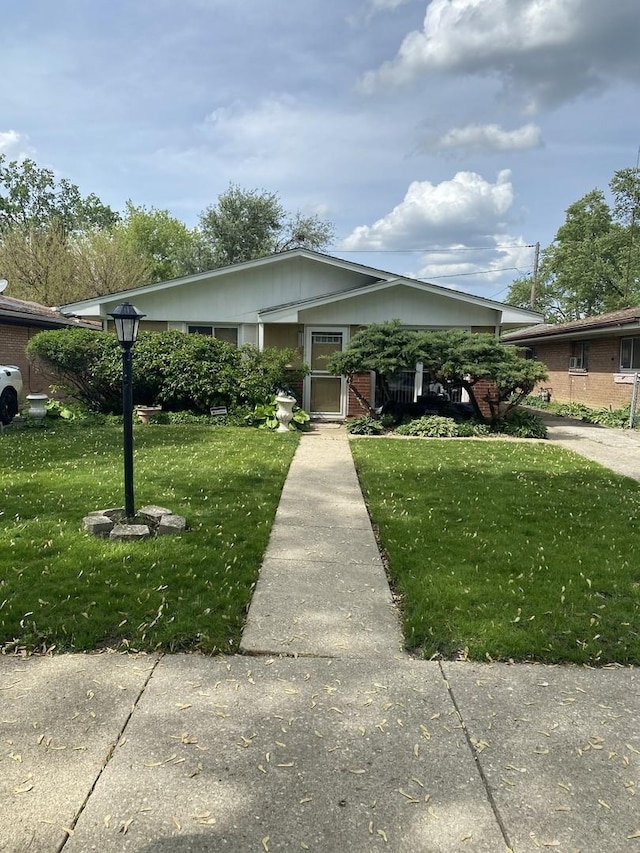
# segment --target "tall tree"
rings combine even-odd
[[[59,304],[130,289],[152,281],[153,263],[135,247],[128,243],[120,230],[117,228],[113,230],[104,229],[74,236],[68,245],[74,260],[74,282],[76,295],[72,297],[69,290],[63,294],[64,298]]]
[[[125,243],[118,231],[105,229],[66,236],[56,226],[44,229],[13,228],[3,236],[0,246],[0,277],[6,278],[9,283],[8,294],[14,297],[53,306],[116,291],[132,288],[149,281],[151,274],[151,263]]]
[[[147,259],[151,267],[149,281],[163,281],[208,268],[201,267],[202,259],[193,260],[197,255],[201,236],[194,230],[189,229],[183,222],[170,214],[168,210],[161,210],[134,205],[129,199],[126,204],[125,214],[117,229],[125,244],[137,255]]]
[[[99,266],[113,268],[115,246],[112,230],[121,217],[93,194],[83,197],[78,187],[65,178],[57,179],[52,170],[38,167],[32,160],[8,161],[0,154],[0,275],[9,281],[9,293],[16,297],[49,305],[60,304],[96,294],[96,287],[106,288],[104,270],[99,277],[104,283],[98,286],[96,275]],[[130,252],[126,260],[132,264],[132,273],[137,276],[135,260]],[[96,253],[101,248],[110,256],[98,261]]]
[[[616,171],[610,184],[610,188],[614,198],[614,217],[626,230],[624,239],[623,252],[624,288],[629,294],[633,294],[640,280],[640,178],[639,167],[631,168]]]
[[[59,228],[30,228],[26,226],[13,228],[3,232],[0,244],[0,278],[5,278],[9,283],[7,294],[15,298],[36,302],[51,306],[74,300],[76,292],[75,285],[74,259],[69,249],[68,241]],[[72,293],[71,298],[65,298]]]
[[[7,161],[6,155],[0,155],[0,234],[14,228],[45,229],[55,225],[65,233],[94,228],[112,227],[119,219],[119,214],[106,205],[94,194],[82,197],[79,188],[66,178],[56,179],[53,170],[38,167],[34,161],[28,159],[21,161]]]
[[[640,211],[640,184],[637,168],[616,171],[610,183],[614,204],[612,209],[601,190],[594,189],[568,207],[565,221],[556,234],[554,242],[543,251],[533,307],[544,312],[547,321],[563,322],[631,306],[640,302],[640,235],[638,231]],[[513,281],[506,302],[523,307],[530,305],[531,277]]]
[[[315,216],[304,216],[300,213],[289,214],[282,205],[277,194],[263,190],[245,190],[231,183],[229,188],[219,196],[216,204],[205,208],[200,217],[200,230],[204,243],[208,247],[213,265],[217,267],[254,259],[287,249],[299,247],[318,249],[326,247],[333,237],[333,226]]]

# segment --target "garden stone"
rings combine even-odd
[[[114,522],[110,518],[103,514],[95,512],[97,513],[91,513],[83,519],[83,530],[95,536],[106,536],[111,532],[114,526]]]
[[[163,535],[180,533],[186,531],[186,519],[182,516],[171,514],[163,515],[156,531],[158,536]]]
[[[172,515],[171,509],[154,505],[146,505],[139,510],[137,514],[143,518],[150,520],[148,521],[159,523],[163,516]]]
[[[88,514],[89,517],[98,516],[105,516],[110,519],[113,520],[123,517],[125,511],[124,507],[118,507],[116,508],[110,508],[94,511],[90,511]]]
[[[122,541],[143,540],[149,538],[151,534],[149,526],[142,524],[116,524],[111,531],[109,538],[116,541]]]

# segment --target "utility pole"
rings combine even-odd
[[[535,245],[535,251],[533,265],[532,283],[531,288],[530,305],[531,309],[535,309],[536,300],[537,296],[538,278],[539,254],[540,252],[540,242],[538,241]]]

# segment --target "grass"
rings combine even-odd
[[[7,431],[0,439],[0,649],[83,650],[105,647],[125,649],[201,650],[208,653],[235,651],[283,484],[298,438],[245,429],[184,426],[135,427],[135,465],[136,507],[151,503],[166,506],[186,518],[191,530],[184,535],[132,543],[116,543],[82,534],[81,520],[90,510],[123,505],[122,427],[78,428],[67,426],[46,430]]]
[[[462,442],[377,440],[352,442],[353,453],[371,515],[387,555],[391,580],[401,599],[407,647],[424,656],[465,657],[472,659],[566,661],[594,664],[640,664],[640,564],[639,553],[640,485],[554,446],[537,443],[469,441]]]

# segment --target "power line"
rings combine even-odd
[[[418,277],[417,280],[430,282],[435,279],[446,278],[456,278],[464,276],[472,276],[505,271],[515,271],[522,274],[518,268],[512,267],[507,268],[496,268],[492,269],[461,273],[457,273],[425,277]]]
[[[334,250],[343,254],[412,254],[435,253],[447,253],[445,254],[475,251],[487,251],[501,249],[535,248],[537,244],[496,244],[491,246],[463,247],[453,247],[449,248],[445,247],[433,248],[409,249],[374,249],[346,250],[338,248]]]

